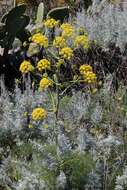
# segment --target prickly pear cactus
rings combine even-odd
[[[1,27],[0,44],[3,48],[7,48],[10,49],[15,38],[18,37],[23,43],[24,39],[22,37],[22,36],[26,36],[27,39],[27,30],[26,32],[25,28],[29,23],[30,19],[28,15],[27,17],[25,14],[26,9],[26,5],[24,4],[22,5],[17,6],[10,11],[8,12],[10,13],[5,14],[1,20],[1,21],[3,25]]]
[[[43,0],[15,0],[15,5],[27,4],[25,5],[27,5],[26,14],[30,16],[32,18],[36,19],[36,14],[38,6],[40,2],[43,2]]]
[[[55,19],[56,20],[61,20],[59,21],[63,22],[65,18],[66,20],[69,16],[69,9],[66,5],[66,7],[61,7],[55,8],[49,11],[47,15],[47,17],[50,17]]]

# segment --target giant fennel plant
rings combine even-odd
[[[119,82],[117,90],[113,88],[114,75],[103,70],[103,80],[98,76],[96,64],[91,63],[88,55],[93,47],[97,45],[95,41],[90,41],[89,36],[87,31],[81,28],[75,28],[76,25],[71,24],[67,22],[61,23],[53,18],[48,18],[42,24],[41,29],[32,31],[31,37],[23,45],[25,49],[20,65],[19,70],[21,74],[21,79],[16,80],[15,90],[10,94],[5,87],[2,78],[0,85],[1,89],[0,102],[0,184],[0,188],[4,190],[12,189],[17,190],[30,190],[34,189],[45,190],[67,189],[76,190],[102,190],[126,188],[126,149],[127,137],[126,139],[127,129],[126,123],[127,117],[127,104],[126,99],[127,95],[126,86]],[[101,50],[95,49],[101,52]]]

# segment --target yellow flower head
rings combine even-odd
[[[37,67],[39,71],[48,70],[52,69],[51,68],[51,63],[46,59],[42,59],[37,63]]]
[[[62,36],[66,38],[71,37],[74,35],[74,30],[71,24],[67,23],[63,23],[65,24],[62,24],[60,28],[62,29]]]
[[[44,23],[44,25],[48,28],[52,29],[53,28],[59,24],[59,21],[56,21],[56,20],[52,18],[48,18]]]
[[[36,43],[46,48],[48,47],[48,38],[42,34],[40,33],[36,33],[38,34],[35,34],[32,36],[31,41]]]
[[[41,108],[35,108],[32,113],[32,119],[36,121],[39,120],[43,120],[47,115],[47,113],[45,109]]]
[[[92,67],[91,66],[87,64],[84,64],[80,66],[79,70],[81,74],[84,74],[88,72],[92,72]]]
[[[73,26],[71,24],[67,23],[63,23],[60,27],[62,30],[66,30],[67,28],[71,29],[69,28],[73,29]]]
[[[24,74],[25,73],[27,73],[34,70],[34,68],[30,62],[25,60],[21,63],[19,70]]]
[[[74,43],[74,44],[76,47],[81,46],[86,49],[90,48],[89,47],[89,40],[87,35],[80,35],[76,37]]]
[[[66,46],[67,44],[66,45],[66,41],[62,36],[59,36],[55,37],[55,38],[53,42],[53,46],[58,47],[56,48],[61,48]]]
[[[67,47],[63,48],[62,48],[59,53],[59,55],[61,55],[64,59],[68,59],[69,60],[72,58],[73,54],[73,50],[71,48]]]
[[[90,71],[88,72],[86,72],[83,76],[85,80],[85,82],[90,83],[88,84],[96,83],[97,78],[95,73],[94,73]]]
[[[39,88],[40,90],[44,90],[49,87],[52,86],[52,82],[47,78],[46,77],[42,78],[39,84]]]

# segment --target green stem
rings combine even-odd
[[[56,111],[56,107],[55,100],[53,96],[51,91],[49,89],[49,93],[51,98],[53,109],[54,114]]]

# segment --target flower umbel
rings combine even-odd
[[[83,76],[83,77],[85,81],[86,82],[90,84],[95,83],[96,83],[97,78],[95,73],[94,73],[90,71],[88,72],[86,72]]]
[[[24,60],[21,64],[19,69],[23,74],[26,73],[33,71],[34,67],[32,65],[29,61]]]
[[[81,74],[84,74],[88,72],[92,72],[92,67],[91,66],[87,64],[84,64],[80,66],[79,70]]]
[[[34,34],[31,39],[31,41],[36,43],[46,48],[48,47],[48,41],[47,37],[40,33],[36,33],[38,34]]]
[[[59,21],[56,21],[56,20],[52,18],[48,18],[44,23],[44,24],[46,27],[51,29],[58,25]]]
[[[46,77],[42,78],[39,84],[39,88],[40,90],[44,90],[51,86],[52,86],[52,82],[47,78]]]
[[[62,36],[58,36],[54,39],[53,43],[53,47],[54,46],[58,48],[61,48],[66,46],[67,44],[66,45],[66,41]]]
[[[39,71],[48,70],[52,69],[51,68],[51,63],[46,59],[42,59],[37,63],[37,67]]]
[[[73,50],[71,48],[67,47],[63,48],[62,48],[59,53],[59,55],[60,55],[64,58],[68,60],[70,60],[72,58],[73,54]]]
[[[45,109],[41,108],[35,108],[32,113],[32,119],[36,121],[39,120],[43,120],[47,115],[47,113]]]
[[[76,47],[81,46],[86,49],[90,48],[89,47],[89,40],[87,35],[80,35],[76,37],[74,43],[74,44]]]
[[[65,24],[62,24],[60,28],[62,29],[62,36],[66,38],[71,37],[73,36],[74,32],[73,26],[72,25],[68,23],[63,23]]]

